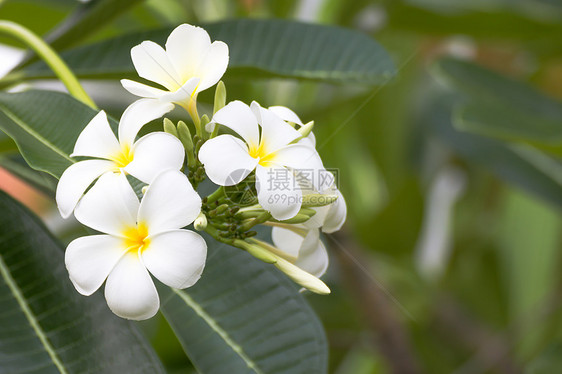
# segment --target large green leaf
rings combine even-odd
[[[45,38],[52,47],[58,50],[73,45],[91,35],[113,20],[127,10],[141,2],[141,0],[99,0],[92,1],[82,4]]]
[[[434,76],[443,80],[449,85],[477,101],[495,105],[508,105],[530,113],[538,113],[549,118],[562,118],[562,104],[522,82],[509,77],[503,76],[491,70],[470,62],[452,58],[444,58],[436,62],[432,69]]]
[[[0,92],[0,128],[8,134],[16,143],[26,161],[35,169],[47,172],[58,178],[66,168],[74,162],[68,155],[72,152],[76,139],[85,126],[96,114],[94,110],[65,94],[48,91],[29,91],[21,93],[10,93]]]
[[[330,26],[307,24],[293,21],[275,20],[240,19],[213,23],[204,26],[214,40],[222,40],[228,44],[230,52],[229,72],[257,73],[268,76],[292,77],[346,83],[375,84],[384,83],[395,74],[394,65],[387,53],[378,43],[368,36],[355,31]],[[130,58],[130,49],[144,40],[151,40],[163,45],[172,28],[138,33],[118,37],[67,51],[62,54],[63,58],[78,76],[86,78],[138,78]],[[26,68],[25,73],[28,78],[52,77],[52,73],[44,63],[38,63]]]
[[[562,150],[562,103],[555,100],[543,94],[526,84],[504,76],[469,62],[447,58],[440,60],[433,69],[437,77],[445,79],[448,84],[468,97],[468,103],[461,104],[457,109],[453,117],[453,121],[456,127],[462,130],[503,140],[527,143],[560,155]]]
[[[551,203],[555,204],[558,208],[562,208],[562,163],[556,159],[550,157],[539,151],[523,145],[511,145],[492,139],[459,131],[453,127],[451,120],[452,107],[460,98],[449,93],[446,97],[442,95],[435,98],[435,102],[426,106],[426,116],[424,121],[444,143],[448,145],[456,154],[468,161],[486,168],[502,179],[528,191]]]
[[[86,297],[79,295],[71,283],[64,265],[63,251],[60,245],[33,214],[0,190],[0,281],[0,302],[2,306],[0,316],[0,372],[5,373],[105,373],[164,373],[161,365],[149,345],[132,323],[117,317],[110,312],[101,293]]]
[[[209,256],[202,278],[195,286],[184,291],[171,289],[161,290],[162,300],[161,310],[172,327],[190,359],[202,374],[244,373],[269,374],[288,373],[292,374],[327,373],[327,344],[322,325],[290,280],[271,265],[264,264],[241,250],[219,244],[213,245],[209,238]]]

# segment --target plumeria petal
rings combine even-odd
[[[251,109],[257,118],[262,130],[261,140],[266,153],[274,152],[280,148],[285,146],[300,137],[302,135],[288,124],[272,112],[260,106],[257,102],[253,101],[251,104]]]
[[[310,132],[308,136],[298,141],[298,145],[299,144],[305,145],[309,147],[314,148],[316,147],[316,140],[315,136],[313,132]]]
[[[161,96],[160,100],[168,102],[179,103],[184,105],[189,104],[190,100],[192,100],[193,96],[200,81],[200,78],[196,77],[188,80],[180,87],[176,91],[172,92],[168,92]]]
[[[199,67],[211,44],[210,38],[207,32],[202,28],[187,24],[182,24],[175,28],[168,37],[166,44],[166,52],[179,75],[182,82],[184,82],[192,77],[196,76]]]
[[[118,132],[120,145],[123,146],[127,145],[130,147],[133,143],[139,131],[144,125],[153,120],[161,117],[166,113],[170,111],[174,108],[173,104],[153,99],[140,99],[128,106],[121,117]]]
[[[79,222],[95,230],[116,236],[122,236],[125,229],[136,226],[136,217],[139,206],[139,202],[137,197],[123,174],[105,173],[83,197],[78,204],[75,210],[75,216]]]
[[[332,233],[338,231],[342,227],[345,222],[347,214],[347,206],[344,198],[340,191],[336,189],[335,193],[338,197],[336,201],[330,205],[325,219],[322,227],[322,231],[326,233]]]
[[[150,86],[137,82],[127,79],[122,79],[120,82],[124,88],[132,94],[137,96],[149,98],[158,98],[167,93],[169,91],[166,91]]]
[[[206,243],[202,237],[194,232],[186,230],[174,230],[161,233],[150,237],[150,243],[146,249],[142,252],[142,258],[144,263],[147,268],[158,280],[167,285],[174,288],[181,289],[189,287],[196,283],[200,277],[205,264],[207,249]]]
[[[227,186],[235,185],[245,178],[256,167],[258,160],[251,157],[248,153],[248,147],[241,140],[230,135],[221,135],[217,137],[209,140],[204,143],[199,152],[199,158],[205,167],[205,170],[210,180],[218,185]]]
[[[60,179],[57,186],[55,199],[60,213],[63,218],[68,218],[72,213],[78,202],[86,190],[94,180],[104,173],[115,169],[115,165],[112,161],[100,160],[85,160],[72,165],[65,170]]]
[[[227,44],[221,41],[215,41],[210,46],[201,64],[198,68],[196,76],[201,77],[201,81],[197,89],[198,92],[206,89],[216,84],[224,74],[227,68],[229,60],[229,50]]]
[[[282,227],[273,227],[272,232],[272,240],[276,247],[289,255],[297,258],[295,265],[314,276],[319,277],[324,274],[328,266],[329,260],[326,249],[319,236],[319,230],[315,229],[307,230],[303,227],[299,225],[293,225],[294,230]]]
[[[71,157],[80,156],[84,156],[100,158],[109,158],[114,156],[120,152],[121,148],[117,139],[111,129],[105,111],[100,111],[86,126],[79,136],[75,144],[73,153],[70,155]]]
[[[123,169],[128,173],[140,180],[146,183],[151,183],[156,176],[163,171],[169,169],[179,170],[183,164],[185,155],[185,151],[180,141],[174,136],[170,134],[162,132],[153,132],[139,139],[134,145],[133,149],[134,159]]]
[[[294,265],[317,277],[321,276],[326,272],[329,262],[328,252],[319,237],[319,229],[313,229],[308,232],[301,245],[298,258]]]
[[[213,118],[213,122],[221,124],[229,128],[234,131],[242,137],[250,147],[259,147],[259,129],[257,119],[249,106],[240,101],[232,101],[223,108],[216,112]],[[210,123],[207,127],[207,131],[212,131],[214,127],[214,123]]]
[[[275,162],[292,169],[303,178],[307,178],[315,190],[322,192],[327,187],[323,185],[326,183],[322,177],[328,175],[319,156],[315,149],[302,144],[291,144],[282,148],[275,152]]]
[[[296,113],[290,109],[284,106],[270,106],[268,109],[282,119],[282,120],[298,124],[298,125],[302,126],[303,124],[302,122]]]
[[[136,70],[139,76],[159,84],[174,92],[183,82],[170,61],[166,52],[161,46],[151,41],[144,41],[131,49],[131,57]]]
[[[142,320],[147,319],[155,315],[159,308],[159,299],[157,291],[153,282],[147,270],[143,264],[137,252],[129,252],[124,255],[113,269],[107,279],[105,289],[105,295],[109,308],[117,315],[123,318],[135,320]]]
[[[297,214],[301,207],[302,199],[302,194],[300,188],[296,187],[297,184],[291,171],[279,165],[275,166],[265,167],[258,165],[256,168],[256,186],[258,194],[258,200],[261,206],[272,214],[273,218],[280,220],[285,220],[293,217]],[[276,178],[278,182],[281,175],[283,179],[281,183],[276,183]]]
[[[200,212],[201,208],[201,199],[185,175],[177,170],[169,170],[163,172],[157,176],[149,186],[141,202],[138,214],[137,222],[146,224],[149,235],[154,235],[167,230],[178,229],[186,226],[193,222]]]
[[[300,248],[304,240],[304,237],[295,231],[280,227],[273,227],[271,233],[273,242],[276,247],[290,256],[298,259]],[[301,230],[306,234],[307,230]]]
[[[123,239],[107,235],[93,235],[78,238],[71,242],[66,249],[65,258],[65,263],[71,280],[77,291],[83,295],[89,296],[100,287],[126,250],[123,245]]]

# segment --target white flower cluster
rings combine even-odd
[[[168,38],[165,49],[150,41],[144,41],[130,51],[138,75],[163,87],[157,88],[128,80],[122,80],[123,87],[141,98],[129,106],[123,113],[115,135],[104,111],[99,112],[84,129],[78,138],[71,156],[87,158],[76,162],[63,173],[57,186],[56,199],[61,215],[66,218],[73,213],[78,221],[101,234],[81,237],[71,242],[66,251],[65,261],[72,282],[80,294],[91,295],[105,282],[105,296],[110,309],[119,316],[130,319],[151,318],[159,310],[159,298],[151,275],[170,287],[181,289],[192,286],[200,278],[206,261],[207,245],[200,235],[184,228],[192,223],[197,230],[204,230],[217,240],[245,250],[258,258],[275,265],[297,283],[314,292],[325,294],[331,291],[319,278],[328,268],[328,255],[320,237],[320,231],[330,233],[339,229],[345,221],[347,205],[334,183],[334,175],[325,169],[317,152],[311,123],[305,125],[294,112],[284,107],[263,108],[256,101],[248,105],[236,100],[225,106],[224,84],[217,85],[214,115],[210,121],[198,116],[196,102],[198,93],[218,83],[228,66],[228,46],[220,41],[211,42],[206,30],[183,23]],[[144,124],[163,116],[174,108],[175,104],[187,110],[197,132],[193,137],[183,121],[176,126],[165,119],[165,132],[153,132],[136,139]],[[206,176],[220,188],[202,200],[194,187]],[[272,244],[254,238],[252,228],[259,224],[272,226]],[[242,203],[232,192],[246,191],[250,193],[249,203]],[[131,182],[135,179],[148,185],[136,193]],[[218,134],[224,127],[236,134]]]

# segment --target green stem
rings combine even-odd
[[[225,187],[221,186],[219,188],[209,195],[207,197],[207,204],[213,203],[223,196],[224,196],[224,188]]]
[[[25,27],[10,21],[0,20],[0,33],[8,35],[22,42],[36,52],[38,56],[44,60],[66,87],[71,95],[85,104],[95,109],[97,109],[95,104],[90,97],[86,93],[76,77],[64,62],[51,47],[47,44],[39,37]]]
[[[258,216],[254,219],[240,226],[239,230],[242,232],[245,232],[249,230],[253,227],[259,224],[263,223],[267,221],[271,218],[271,214],[268,212],[264,212]]]

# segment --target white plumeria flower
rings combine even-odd
[[[150,183],[157,174],[166,169],[174,169],[179,170],[183,164],[185,151],[180,141],[172,135],[162,132],[154,132],[144,136],[135,142],[135,138],[142,126],[154,119],[159,118],[174,107],[168,103],[166,107],[143,102],[140,100],[127,107],[120,120],[117,139],[111,129],[105,111],[99,112],[84,129],[77,140],[71,157],[80,156],[92,157],[97,159],[80,161],[67,168],[60,178],[56,192],[56,201],[62,217],[66,218],[70,216],[76,205],[90,184],[101,175],[108,172],[120,171],[131,175],[145,183]]]
[[[204,29],[187,24],[182,24],[174,29],[168,38],[164,49],[152,41],[144,41],[131,49],[131,58],[139,76],[162,86],[165,90],[153,87],[127,79],[121,80],[123,87],[134,95],[151,99],[163,105],[167,103],[176,103],[183,107],[191,114],[195,109],[196,96],[200,92],[216,84],[225,72],[229,61],[228,47],[224,42],[220,41],[211,42],[209,35]]]
[[[235,101],[230,103],[216,113],[211,123],[207,125],[207,130],[212,131],[216,123],[226,126],[241,136],[244,141],[231,135],[221,135],[205,142],[199,152],[199,157],[210,180],[219,185],[228,186],[237,184],[255,170],[257,192],[260,205],[272,214],[275,219],[284,220],[295,216],[301,208],[302,200],[302,193],[293,173],[303,169],[308,172],[301,177],[309,177],[314,185],[317,175],[324,169],[320,157],[314,148],[303,144],[293,144],[302,135],[271,111],[263,108],[255,101],[249,106],[239,101]]]
[[[157,176],[147,190],[140,204],[136,195],[123,174],[111,173],[104,174],[78,204],[74,215],[81,223],[104,234],[81,237],[71,242],[66,249],[65,262],[71,280],[78,292],[87,296],[92,294],[105,282],[105,295],[109,308],[118,316],[129,319],[140,320],[153,317],[159,308],[159,296],[149,272],[164,284],[179,289],[190,287],[200,278],[205,263],[207,250],[206,243],[199,234],[181,228],[191,223],[200,214],[201,200],[183,173],[169,169]]]

